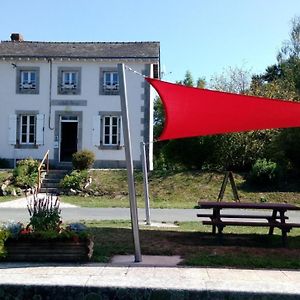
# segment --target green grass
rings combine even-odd
[[[222,240],[218,239],[210,233],[210,227],[201,225],[197,222],[186,222],[182,223],[176,223],[180,226],[176,228],[155,228],[147,226],[141,226],[140,231],[141,250],[143,255],[180,255],[184,260],[181,264],[192,266],[213,266],[232,267],[255,268],[275,268],[300,269],[300,229],[294,229],[289,233],[288,240],[289,247],[283,248],[281,242],[281,236],[279,231],[275,231],[275,234],[271,237],[267,235],[267,230],[259,228],[233,227],[225,228]],[[99,222],[86,222],[93,235],[95,243],[93,260],[100,262],[108,262],[113,255],[132,254],[134,253],[131,229],[129,221],[99,221]]]
[[[276,229],[273,236],[267,236],[267,229],[242,227],[225,227],[222,239],[218,238],[216,235],[212,235],[210,226],[204,226],[197,222],[176,222],[177,227],[166,227],[160,228],[148,226],[140,226],[140,237],[141,251],[143,255],[162,255],[166,256],[179,255],[183,260],[181,264],[187,266],[224,267],[291,269],[300,269],[300,229],[293,229],[288,236],[288,247],[282,248],[280,231]],[[91,235],[94,241],[94,250],[92,261],[97,262],[109,262],[114,255],[133,255],[134,253],[131,225],[130,221],[88,221],[84,222],[88,227]],[[3,261],[4,259],[5,250],[2,243],[0,246],[0,256]]]
[[[156,172],[152,173],[149,178],[149,186],[151,205],[152,208],[194,208],[198,200],[203,199],[215,201],[217,199],[224,175],[222,173],[214,172],[184,171],[184,172],[171,173],[162,175]],[[70,196],[63,196],[62,200],[66,202],[85,207],[129,207],[128,197],[127,176],[126,170],[93,170],[91,173],[93,181],[87,192],[92,192],[98,196],[94,197]],[[250,187],[245,184],[245,178],[239,174],[235,174],[235,180],[241,201],[247,201],[259,202],[262,198],[269,202],[286,202],[300,204],[300,190],[297,191],[295,182],[285,186],[277,190],[272,189],[261,191]],[[143,180],[141,171],[135,173],[138,207],[144,207],[143,188]],[[225,192],[224,200],[232,200],[233,198],[229,184]]]

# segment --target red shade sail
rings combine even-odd
[[[300,127],[300,103],[295,102],[234,94],[190,87],[161,81],[155,79],[145,78],[157,91],[163,103],[166,115],[165,126],[161,135],[158,140],[165,140],[207,135],[275,128]]]

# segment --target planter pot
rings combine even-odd
[[[93,241],[89,239],[81,239],[77,241],[70,239],[53,239],[49,240],[37,239],[7,239],[4,245],[6,249],[7,253],[6,260],[11,261],[38,262],[70,262],[87,261],[91,258],[93,251]]]

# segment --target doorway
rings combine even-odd
[[[65,162],[71,162],[73,153],[77,152],[77,147],[78,147],[77,143],[78,139],[78,121],[76,120],[67,120],[61,119],[61,124],[60,122],[61,127],[60,134],[60,161]]]

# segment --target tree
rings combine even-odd
[[[212,149],[214,146],[213,138],[209,137],[198,137],[196,138],[191,138],[167,141],[161,142],[154,147],[154,153],[156,162],[156,166],[164,167],[177,166],[201,169],[204,163],[209,160],[209,156],[213,153]],[[159,136],[163,128],[164,120],[164,115],[163,106],[159,98],[155,102],[155,109],[154,116],[155,126],[154,128],[155,136]],[[179,84],[194,87],[194,80],[190,71],[187,71],[183,80],[176,82]],[[205,78],[199,78],[197,81],[197,87],[202,88],[206,85]]]
[[[283,45],[277,56],[278,61],[281,62],[291,58],[299,58],[300,52],[300,16],[295,16],[291,21],[291,28],[289,36],[289,40],[284,41]]]
[[[300,17],[297,17],[292,20],[292,25],[290,33],[290,39],[284,42],[282,47],[277,57],[277,63],[271,66],[267,67],[265,72],[259,75],[253,76],[250,89],[250,93],[257,96],[261,96],[271,98],[276,98],[287,99],[296,101],[300,101],[300,21]],[[290,129],[286,129],[274,131],[271,144],[269,146],[269,155],[271,159],[279,163],[283,169],[292,169],[300,171],[300,161],[298,153],[300,142],[300,128],[292,128]]]
[[[209,85],[210,88],[215,90],[234,93],[242,94],[246,94],[250,86],[251,78],[251,72],[250,70],[243,67],[229,67],[228,69],[224,69],[222,73],[221,74],[212,76]]]

